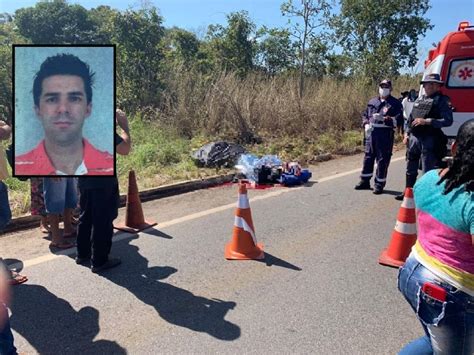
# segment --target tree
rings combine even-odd
[[[12,17],[8,15],[9,21],[6,22],[0,25],[0,117],[5,118],[10,122],[12,117],[13,110],[12,101],[12,44],[23,44],[28,42],[15,31],[14,22],[11,22]]]
[[[327,75],[338,80],[344,79],[352,74],[350,65],[351,61],[350,57],[344,54],[329,54],[327,59],[328,59],[326,67],[326,75]]]
[[[281,11],[283,16],[295,17],[303,22],[301,26],[299,22],[295,23],[293,27],[293,36],[297,39],[299,47],[300,70],[299,91],[300,98],[303,98],[304,83],[305,65],[307,57],[307,53],[306,53],[308,42],[315,35],[315,31],[318,27],[322,27],[326,25],[330,14],[331,6],[327,0],[301,0],[301,5],[299,6],[293,4],[293,0],[289,0],[281,5]]]
[[[190,68],[196,62],[196,58],[200,48],[200,42],[194,33],[175,27],[166,31],[166,35],[164,40],[168,58],[173,64],[182,65],[187,68]]]
[[[69,44],[92,43],[97,41],[96,35],[97,25],[89,18],[87,9],[79,5],[69,5],[66,0],[54,0],[46,2],[39,2],[33,7],[24,8],[18,9],[15,13],[15,23],[21,35],[35,44]]]
[[[162,79],[162,65],[164,57],[163,40],[165,31],[162,25],[163,20],[155,7],[135,11],[129,10],[118,14],[114,20],[114,35],[113,39],[117,44],[117,71],[118,99],[120,103],[132,110],[146,106],[158,106],[159,98],[164,86]]]
[[[329,49],[328,45],[325,40],[321,37],[313,37],[309,43],[308,49],[306,54],[307,58],[307,62],[305,70],[305,73],[311,75],[315,77],[320,78],[326,74],[330,55],[329,54]]]
[[[93,8],[88,11],[88,15],[90,20],[94,25],[95,30],[94,37],[94,42],[106,44],[111,43],[114,35],[115,29],[114,25],[116,17],[120,14],[118,10],[113,9],[108,6],[101,5],[96,8]]]
[[[429,20],[423,17],[429,8],[429,0],[377,0],[340,0],[341,12],[332,19],[332,27],[334,28],[337,41],[354,63],[355,72],[379,81],[382,77],[397,75],[401,67],[415,65],[417,58],[417,44],[419,39],[423,37],[427,30],[432,28]]]
[[[246,11],[230,13],[227,17],[227,28],[220,25],[210,25],[208,29],[207,39],[209,43],[208,49],[218,66],[227,71],[234,71],[241,76],[245,75],[249,71],[253,68],[253,61],[255,50],[255,44],[252,38],[255,31],[255,25],[250,19]]]
[[[294,43],[291,42],[290,33],[287,29],[281,29],[275,28],[267,29],[264,25],[257,33],[257,37],[261,39],[258,45],[258,53],[257,57],[261,67],[268,73],[272,75],[283,72],[284,71],[293,68],[296,60],[295,54],[296,50]]]

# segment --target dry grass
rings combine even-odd
[[[152,117],[163,124],[172,126],[185,136],[192,137],[198,133],[207,136],[215,136],[242,141],[251,134],[266,138],[296,137],[308,141],[316,141],[320,134],[338,133],[359,128],[360,116],[369,98],[377,94],[377,85],[367,85],[365,80],[351,80],[339,81],[329,78],[306,80],[304,97],[300,100],[298,96],[298,79],[290,76],[267,77],[256,74],[249,75],[244,80],[231,73],[222,73],[211,78],[184,71],[178,71],[169,78],[172,83],[165,94],[166,104]],[[402,77],[394,81],[394,96],[398,96],[400,92],[416,86],[417,79]]]
[[[300,100],[298,96],[297,77],[266,77],[255,74],[242,79],[232,74],[217,74],[213,77],[207,77],[180,70],[169,74],[168,89],[164,94],[159,108],[146,108],[130,118],[133,143],[132,153],[126,157],[119,157],[117,164],[121,190],[125,193],[128,171],[132,169],[136,172],[139,188],[149,188],[173,182],[203,177],[227,171],[197,168],[189,156],[191,151],[210,141],[221,139],[244,143],[249,151],[260,155],[275,154],[284,160],[297,160],[304,164],[314,162],[320,154],[350,154],[360,151],[362,142],[362,133],[360,129],[360,115],[370,98],[377,94],[377,85],[368,86],[363,80],[338,81],[327,78],[320,80],[310,79],[306,81],[304,97]],[[15,217],[29,212],[29,184],[10,177],[6,182],[9,187],[10,204]],[[417,78],[402,78],[394,81],[394,96],[398,96],[400,92],[417,86]]]

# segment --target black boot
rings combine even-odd
[[[373,194],[374,194],[378,195],[383,193],[383,186],[379,184],[376,183],[374,187]]]
[[[370,185],[370,180],[360,180],[360,182],[353,188],[356,190],[369,190],[371,188]]]
[[[410,175],[406,175],[406,186],[404,190],[409,187],[412,188],[414,185],[416,181],[416,176]],[[395,196],[395,199],[401,201],[405,198],[404,197],[405,191],[402,191],[400,194]]]

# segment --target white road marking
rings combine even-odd
[[[230,209],[235,208],[235,202],[230,204],[225,205],[199,212],[164,222],[157,225],[153,228],[161,229],[193,220]],[[63,250],[55,254],[49,254],[34,258],[23,262],[23,267],[25,268],[44,263],[64,256],[68,256],[76,253],[76,248],[71,248],[69,249]],[[283,194],[301,190],[304,186],[300,187],[296,187],[284,189],[279,189],[266,194],[250,198],[250,202],[255,201],[262,200],[278,196]],[[319,184],[325,182],[349,175],[360,172],[361,168],[360,168],[336,174],[316,180]],[[131,237],[132,234],[120,232],[115,235],[112,241],[117,242]],[[21,263],[10,264],[9,266],[14,269],[21,267]],[[404,160],[406,157],[401,157],[390,160],[393,162]]]

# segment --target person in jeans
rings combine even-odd
[[[9,202],[7,185],[2,181],[9,177],[7,166],[7,162],[5,153],[0,145],[0,232],[6,227],[11,220],[12,215]],[[0,269],[4,269],[6,273],[9,285],[15,285],[23,283],[29,279],[26,276],[22,275],[15,271],[9,269],[1,257],[0,260]],[[11,133],[11,127],[4,122],[0,120],[0,139],[5,140],[9,138]]]
[[[14,345],[14,340],[9,321],[8,309],[6,303],[8,302],[9,294],[7,279],[8,277],[2,268],[0,268],[0,355],[16,355],[17,353],[16,349]]]
[[[399,271],[398,287],[415,312],[423,327],[426,335],[410,343],[401,350],[400,354],[474,354],[474,119],[466,122],[460,127],[456,141],[453,147],[453,161],[450,167],[442,170],[432,170],[424,174],[414,186],[414,199],[417,210],[418,238],[405,264]]]
[[[24,283],[27,279],[25,276],[20,275],[9,270],[1,257],[0,260],[0,355],[14,355],[18,352],[13,344],[13,335],[10,326],[10,322],[8,318],[8,310],[6,304],[8,300],[8,283],[13,283],[17,277]],[[2,149],[0,149],[0,231],[10,222],[12,215],[8,198],[8,192],[7,187],[3,181],[8,177],[6,156]],[[2,121],[0,121],[0,139],[9,139],[11,132],[11,127]]]
[[[51,231],[47,219],[47,215],[44,203],[43,178],[31,177],[30,180],[30,211],[33,216],[37,215],[41,217],[40,222],[40,229],[41,233],[49,234]]]
[[[77,191],[76,180],[71,177],[64,178],[54,177],[44,178],[44,195],[45,205],[52,236],[50,247],[54,248],[65,249],[73,247],[73,243],[67,241],[65,238],[76,237],[75,231],[72,225],[72,216],[74,208],[77,206]],[[59,227],[60,214],[63,214],[64,226],[64,232],[62,236]]]

